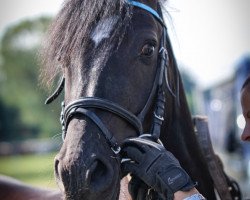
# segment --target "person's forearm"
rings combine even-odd
[[[195,194],[199,194],[198,190],[195,188],[194,188],[189,191],[184,191],[186,192],[182,191],[178,191],[175,193],[174,194],[174,200],[183,200],[190,197]]]

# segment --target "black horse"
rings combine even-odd
[[[43,54],[44,62],[43,75],[44,81],[50,83],[57,75],[65,77],[65,100],[62,113],[63,137],[64,142],[60,151],[55,159],[55,173],[57,181],[66,199],[119,199],[121,174],[120,169],[121,158],[119,154],[119,147],[126,138],[138,136],[137,134],[150,133],[154,130],[156,137],[160,132],[160,139],[166,148],[173,153],[194,181],[198,182],[197,188],[207,199],[212,200],[216,199],[212,180],[206,163],[199,147],[194,131],[191,117],[186,100],[183,87],[164,22],[161,19],[162,2],[155,0],[132,1],[124,0],[67,0],[51,27]],[[165,112],[161,115],[153,112]],[[58,90],[52,99],[60,92]],[[159,106],[164,108],[157,111]],[[157,120],[161,125],[157,125]]]

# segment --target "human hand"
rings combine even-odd
[[[123,158],[128,158],[122,164],[122,170],[124,174],[131,173],[138,177],[148,185],[166,197],[173,197],[174,193],[178,191],[187,191],[193,188],[195,185],[191,180],[188,174],[181,168],[180,164],[173,154],[168,151],[161,145],[150,140],[145,139],[141,138],[131,138],[126,140],[122,146],[122,154]]]

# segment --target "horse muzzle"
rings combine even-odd
[[[116,199],[119,194],[120,180],[120,161],[119,156],[114,154],[105,141],[98,129],[93,125],[88,123],[84,120],[80,120],[74,119],[70,124],[64,143],[59,153],[55,159],[55,175],[59,186],[65,195],[65,199],[89,199],[93,200],[102,197],[105,199]],[[88,132],[87,135],[83,133]]]

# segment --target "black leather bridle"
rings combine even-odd
[[[152,89],[145,105],[141,112],[137,116],[131,112],[127,110],[121,106],[109,100],[95,97],[82,97],[72,102],[65,106],[63,101],[62,104],[62,108],[60,121],[62,126],[63,138],[65,137],[69,123],[76,115],[83,115],[87,117],[93,121],[98,127],[101,131],[107,142],[115,154],[119,153],[121,149],[116,140],[114,136],[107,128],[103,123],[101,119],[93,112],[89,108],[95,108],[110,112],[118,116],[134,127],[134,128],[140,137],[145,137],[160,142],[159,140],[161,129],[162,124],[164,120],[165,104],[165,95],[163,87],[164,83],[172,95],[175,96],[170,88],[168,83],[167,72],[169,60],[168,59],[168,54],[166,48],[167,29],[161,14],[160,5],[159,8],[159,14],[154,10],[150,7],[146,5],[136,1],[129,1],[127,2],[133,6],[134,6],[144,10],[152,14],[156,18],[163,28],[161,40],[161,44],[159,52],[159,57],[160,61],[158,65]],[[150,133],[144,133],[142,124],[146,115],[151,107],[156,94],[157,94],[153,116],[153,120],[151,129]],[[58,87],[54,93],[47,99],[45,103],[48,104],[58,97],[64,88],[65,80],[63,77]]]

